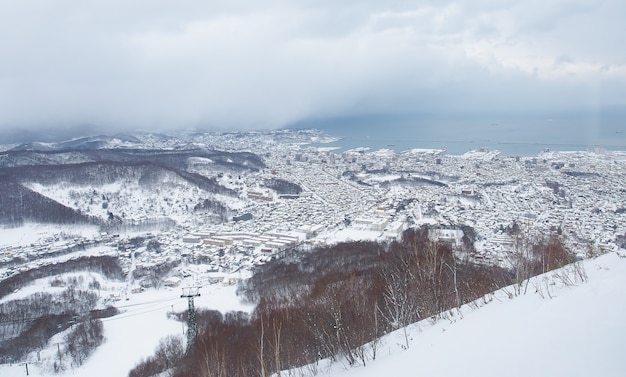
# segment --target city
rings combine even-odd
[[[383,242],[397,241],[405,229],[425,225],[439,230],[438,237],[478,263],[505,264],[521,238],[531,244],[552,234],[561,236],[569,249],[581,257],[616,250],[623,246],[626,229],[626,190],[620,184],[626,180],[626,153],[613,151],[545,151],[534,157],[504,156],[496,151],[478,150],[459,155],[448,155],[442,150],[417,149],[405,151],[356,149],[341,152],[323,145],[333,139],[315,130],[286,130],[262,132],[190,134],[164,139],[148,134],[142,136],[143,147],[169,150],[179,148],[220,148],[229,152],[252,152],[262,158],[265,169],[243,171],[226,171],[209,160],[195,159],[188,162],[188,170],[212,178],[237,193],[235,197],[214,196],[230,208],[232,216],[224,222],[185,209],[201,194],[197,189],[163,191],[152,213],[144,213],[145,202],[139,199],[136,213],[126,204],[125,222],[140,221],[148,216],[167,221],[152,229],[115,233],[91,229],[84,235],[68,230],[43,232],[41,238],[31,234],[27,246],[5,242],[0,251],[2,255],[1,275],[7,277],[19,271],[82,255],[112,255],[129,257],[135,250],[136,266],[147,269],[165,264],[180,266],[171,275],[188,284],[218,280],[232,273],[242,274],[290,249],[305,249],[350,240],[373,240]],[[71,203],[77,194],[51,187],[31,185],[62,203]],[[98,196],[113,197],[125,204],[123,185],[98,187]],[[298,192],[284,194],[266,187],[265,182],[272,181],[292,183]],[[472,229],[471,247],[463,246],[463,229]],[[110,198],[105,213],[122,210]],[[127,270],[131,268],[131,258],[120,258]],[[155,284],[146,280],[135,282],[147,288]],[[91,204],[99,209],[100,203]]]

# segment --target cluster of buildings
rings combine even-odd
[[[349,240],[369,239],[387,242],[399,239],[405,228],[427,224],[438,231],[432,233],[440,242],[449,242],[456,250],[466,250],[467,238],[462,229],[472,228],[473,249],[468,256],[479,262],[492,263],[505,261],[521,242],[534,243],[556,234],[576,253],[600,252],[618,249],[616,238],[626,234],[626,153],[601,151],[557,152],[546,151],[534,157],[505,156],[498,152],[483,149],[459,155],[449,155],[439,149],[416,149],[398,153],[389,149],[373,151],[366,148],[343,151],[331,148],[321,142],[332,140],[315,130],[287,130],[271,132],[193,135],[179,143],[231,151],[249,151],[261,157],[267,168],[261,171],[226,172],[215,176],[220,183],[239,193],[238,205],[231,221],[219,224],[198,222],[194,213],[176,219],[178,226],[165,232],[157,232],[152,236],[162,246],[158,251],[147,250],[137,255],[137,263],[144,266],[180,260],[180,271],[192,271],[196,274],[241,271],[280,256],[282,251],[297,247],[302,249]],[[264,181],[276,178],[296,184],[303,190],[298,194],[282,194],[263,186]],[[121,240],[109,240],[114,247]],[[193,264],[210,267],[192,268]],[[193,167],[202,171],[202,164]]]
[[[625,217],[626,191],[621,185],[626,181],[626,154],[622,152],[596,151],[556,152],[545,151],[534,157],[503,156],[499,152],[482,149],[461,155],[448,155],[442,150],[412,150],[400,153],[389,150],[370,151],[365,148],[341,152],[321,147],[277,143],[264,149],[263,158],[273,175],[301,185],[307,198],[284,201],[277,199],[259,206],[254,220],[242,227],[264,227],[268,224],[279,225],[287,229],[314,224],[325,230],[311,240],[332,242],[332,229],[348,227],[367,228],[373,232],[392,233],[412,225],[428,224],[441,229],[457,229],[460,225],[473,227],[476,235],[476,259],[501,259],[514,248],[522,235],[527,243],[538,242],[551,235],[558,235],[576,252],[616,250],[615,238],[626,233]]]

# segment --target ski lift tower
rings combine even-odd
[[[188,317],[187,322],[188,326],[187,335],[187,348],[189,349],[194,339],[197,334],[197,325],[195,315],[194,298],[200,296],[199,291],[200,287],[185,287],[187,288],[182,288],[183,292],[181,298],[188,298]]]

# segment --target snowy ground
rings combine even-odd
[[[403,351],[398,345],[403,342],[400,333],[392,334],[378,352],[379,356],[365,367],[348,368],[340,363],[333,364],[321,374],[333,377],[423,376],[508,376],[626,376],[626,304],[626,260],[612,253],[584,263],[589,281],[575,286],[563,287],[551,286],[552,298],[547,297],[547,286],[542,287],[543,299],[530,284],[528,294],[509,299],[500,291],[495,300],[477,310],[466,307],[462,310],[462,320],[458,315],[451,320],[442,320],[433,325],[426,321],[412,327],[410,331],[412,339],[409,349]]]
[[[128,301],[119,301],[122,314],[103,320],[105,341],[81,368],[65,370],[64,375],[92,377],[103,376],[127,376],[129,371],[143,358],[152,355],[160,339],[169,335],[183,334],[187,327],[177,321],[167,319],[167,313],[172,311],[181,312],[187,309],[187,299],[180,298],[181,289],[176,288],[169,290],[153,290],[131,295]],[[201,288],[201,296],[195,299],[196,308],[208,308],[222,311],[239,310],[249,311],[253,308],[241,304],[235,294],[236,287],[217,284]],[[42,358],[49,358],[36,364],[36,355],[31,355],[31,360],[28,364],[30,376],[53,376],[52,363],[55,357],[56,343],[61,337],[55,337],[50,343],[50,347],[42,353]],[[11,366],[0,364],[0,376],[7,377],[26,376],[26,366],[22,363]]]
[[[26,246],[35,243],[37,244],[43,240],[49,237],[63,239],[78,237],[84,237],[90,239],[96,238],[99,233],[99,229],[97,226],[83,225],[72,225],[64,226],[44,224],[27,223],[19,227],[13,228],[4,228],[0,227],[0,247],[6,247],[10,246],[15,247]]]
[[[366,229],[360,229],[356,227],[349,227],[341,229],[329,231],[317,237],[318,239],[322,239],[325,243],[330,244],[334,244],[342,242],[361,241],[376,241],[382,237],[382,231],[374,231]]]
[[[375,359],[364,366],[349,367],[340,362],[329,365],[320,362],[320,375],[335,377],[406,376],[452,376],[456,375],[477,376],[626,376],[626,365],[623,361],[626,351],[626,259],[611,253],[583,263],[589,281],[568,286],[559,283],[559,279],[539,277],[536,282],[528,285],[528,294],[510,298],[505,291],[497,291],[490,302],[477,309],[464,306],[460,313],[432,324],[430,319],[409,327],[410,347],[404,350],[402,331],[392,334],[383,340]],[[188,302],[180,297],[180,289],[145,292],[131,295],[129,301],[119,301],[123,314],[104,320],[106,341],[81,368],[68,370],[63,374],[75,376],[123,376],[143,358],[152,354],[159,339],[171,334],[182,334],[184,327],[181,323],[165,318],[168,311],[184,311]],[[242,305],[235,296],[235,287],[218,284],[202,288],[200,297],[196,301],[196,306],[221,310],[251,310],[248,306]],[[0,365],[0,377],[26,376],[24,363],[12,366]],[[48,362],[29,364],[30,376],[51,376],[51,362],[48,358]],[[50,347],[42,356],[54,359],[54,338]]]

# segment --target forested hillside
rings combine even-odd
[[[97,149],[81,149],[67,150],[51,147],[50,150],[32,150],[20,148],[0,153],[0,188],[4,194],[0,199],[0,223],[6,226],[19,226],[26,222],[66,224],[83,223],[103,225],[119,224],[131,220],[135,223],[163,223],[173,213],[201,211],[220,222],[232,215],[228,204],[214,196],[237,197],[237,193],[219,183],[216,176],[226,171],[254,171],[264,167],[263,162],[254,154],[246,152],[235,153],[194,149],[190,150]],[[190,161],[199,159],[215,167],[214,176],[200,174],[189,169]],[[173,196],[181,196],[177,203],[171,201]],[[136,207],[139,213],[131,213]]]
[[[89,223],[98,224],[101,220],[84,215],[76,210],[63,205],[47,197],[25,187],[18,182],[5,175],[0,177],[0,208],[0,224],[11,226],[18,226],[26,222],[56,223],[61,224],[84,223]]]
[[[434,242],[429,238],[429,228],[406,231],[401,241],[388,244],[372,242],[349,242],[321,248],[309,252],[293,251],[283,258],[259,267],[253,276],[240,286],[240,295],[257,305],[251,316],[242,312],[223,315],[214,312],[198,314],[200,331],[186,357],[181,362],[175,374],[180,377],[209,375],[246,376],[268,376],[283,370],[314,364],[321,359],[342,360],[349,365],[364,365],[376,357],[382,336],[423,319],[445,317],[447,311],[478,299],[502,287],[514,284],[516,295],[523,290],[522,282],[532,276],[574,261],[573,257],[556,238],[550,238],[535,245],[528,254],[511,256],[511,268],[477,264],[454,253],[449,244]],[[168,361],[155,357],[138,366],[131,372],[130,377],[148,376],[165,370]],[[405,329],[403,347],[409,347],[410,336]]]

